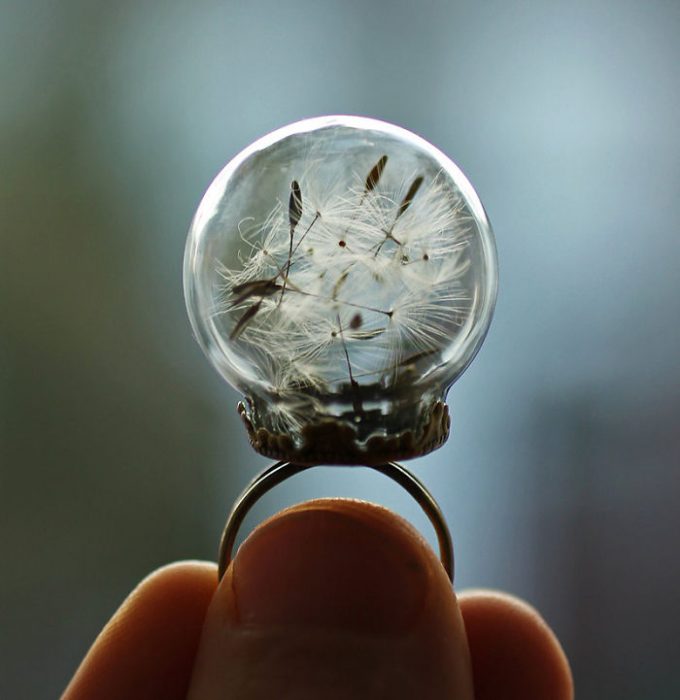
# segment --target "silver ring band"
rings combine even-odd
[[[232,552],[238,531],[247,513],[260,498],[275,486],[292,476],[319,465],[303,465],[282,461],[272,465],[259,474],[246,488],[238,498],[230,513],[221,539],[218,558],[218,580],[221,580],[232,559]],[[419,504],[432,524],[438,540],[441,562],[450,580],[453,581],[453,550],[451,536],[440,508],[429,491],[412,473],[396,462],[388,462],[368,467],[389,477],[405,489]]]

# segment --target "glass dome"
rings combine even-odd
[[[478,196],[457,166],[429,143],[402,128],[367,118],[335,116],[300,121],[263,137],[236,156],[210,185],[193,220],[187,242],[184,277],[187,306],[194,332],[205,353],[223,377],[245,396],[239,408],[254,448],[267,456],[305,463],[373,463],[422,455],[445,442],[450,423],[444,399],[449,388],[472,360],[487,333],[495,302],[497,279],[494,237]]]

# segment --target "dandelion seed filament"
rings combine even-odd
[[[282,300],[285,293],[287,281],[290,269],[293,252],[294,232],[301,217],[302,213],[302,197],[300,187],[297,181],[293,180],[291,184],[291,191],[289,199],[289,238],[290,238],[288,255],[279,304]]]

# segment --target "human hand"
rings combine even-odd
[[[437,557],[411,525],[385,509],[367,503],[336,499],[307,502],[278,514],[259,526],[245,541],[218,587],[213,563],[180,562],[155,571],[135,589],[100,634],[66,690],[62,700],[171,700],[254,699],[362,698],[476,700],[567,700],[574,697],[569,665],[556,637],[533,609],[515,598],[495,592],[472,592],[456,596]]]

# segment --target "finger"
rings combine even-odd
[[[185,699],[206,611],[216,586],[216,568],[214,564],[198,562],[182,562],[159,569],[143,581],[129,596],[98,637],[63,695],[62,700],[121,700],[139,700],[151,698]]]
[[[535,610],[526,603],[509,595],[492,591],[474,591],[461,594],[459,600],[467,633],[472,662],[476,700],[571,700],[574,694],[572,677],[567,659],[555,635]]]
[[[235,698],[246,700],[277,698],[391,698],[445,698],[449,700],[472,700],[471,670],[463,622],[451,585],[437,557],[411,525],[383,508],[363,502],[328,499],[307,503],[283,512],[258,527],[245,542],[224,577],[209,608],[189,694],[190,699]]]

